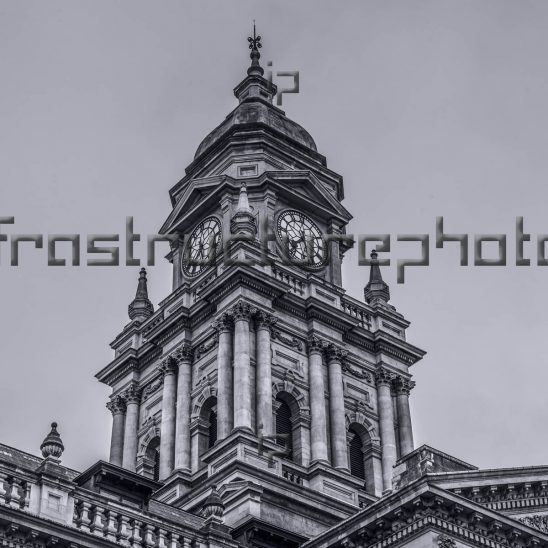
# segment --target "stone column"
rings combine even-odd
[[[126,419],[124,433],[123,455],[122,466],[131,471],[135,471],[138,443],[139,410],[140,392],[136,384],[132,384],[125,393],[124,397],[126,405]]]
[[[177,362],[174,357],[170,356],[162,361],[160,368],[163,378],[162,405],[162,412],[160,445],[159,479],[164,480],[172,473],[174,466],[175,432],[176,379],[177,367]]]
[[[176,355],[178,362],[177,396],[176,413],[175,452],[175,469],[179,469],[185,471],[191,472],[191,447],[190,428],[191,406],[192,368],[192,350],[189,344],[185,344],[177,350]]]
[[[120,396],[116,396],[107,403],[107,408],[111,411],[113,418],[110,452],[109,462],[121,468],[123,459],[124,436],[126,405],[124,399]]]
[[[394,388],[396,395],[396,404],[399,426],[400,455],[403,456],[413,451],[414,447],[412,424],[410,412],[409,401],[410,390],[414,387],[415,383],[409,379],[399,376],[394,381]]]
[[[329,399],[331,434],[332,462],[333,466],[340,469],[348,470],[348,460],[346,431],[345,410],[341,363],[348,352],[339,348],[332,344],[327,347],[327,355],[329,379]]]
[[[218,333],[217,370],[217,436],[219,441],[227,437],[233,429],[233,370],[232,327],[233,329],[232,315],[225,313],[213,324]]]
[[[314,335],[308,339],[309,369],[310,402],[311,424],[311,459],[313,464],[316,460],[328,463],[326,418],[325,397],[325,391],[323,369],[323,350],[326,343]]]
[[[244,428],[252,431],[251,392],[250,333],[250,318],[253,312],[252,306],[243,301],[239,301],[232,310],[234,321],[234,422],[234,428]]]
[[[393,467],[397,459],[395,431],[394,426],[394,417],[391,392],[391,385],[394,375],[381,366],[377,371],[375,376],[376,380],[380,431],[382,455],[382,464],[383,486],[384,490],[392,490],[392,485]]]
[[[257,329],[256,334],[257,348],[256,353],[257,359],[256,382],[256,394],[257,424],[258,430],[261,430],[263,435],[268,436],[273,434],[272,382],[271,364],[272,360],[271,349],[271,328],[276,323],[277,319],[270,314],[261,311],[256,315]]]

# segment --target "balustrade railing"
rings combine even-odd
[[[349,315],[358,320],[360,326],[366,329],[371,330],[371,319],[370,315],[366,309],[357,301],[353,302],[347,297],[343,297],[341,300],[341,308],[343,312]]]
[[[273,265],[272,272],[276,279],[288,285],[291,292],[301,296],[304,294],[305,282],[301,279],[285,270],[279,268]]]
[[[130,548],[198,548],[199,544],[196,539],[164,524],[150,516],[137,513],[133,514],[129,511],[105,504],[100,504],[76,498],[75,503],[75,509],[72,524],[78,530],[92,534]]]

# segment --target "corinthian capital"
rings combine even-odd
[[[278,319],[273,315],[263,311],[258,311],[255,316],[256,325],[258,329],[270,329],[277,323]]]
[[[193,359],[193,353],[191,345],[187,343],[184,343],[176,349],[173,355],[174,359],[178,362],[179,365],[184,362],[185,363],[191,363]]]
[[[127,390],[123,393],[123,397],[126,405],[133,403],[139,403],[141,394],[141,390],[137,384],[131,384]]]
[[[381,367],[376,370],[375,375],[376,386],[385,385],[391,386],[393,380],[395,376],[395,374],[391,372],[387,369],[383,367]]]
[[[328,362],[342,362],[348,354],[348,352],[342,348],[332,343],[329,343],[326,348],[326,355]]]
[[[114,415],[117,414],[121,414],[125,413],[126,409],[126,404],[123,398],[119,395],[112,398],[106,405],[107,409]]]
[[[170,355],[162,360],[159,367],[160,373],[164,376],[173,375],[177,373],[178,363],[174,356]]]
[[[327,342],[316,335],[311,335],[307,341],[307,350],[309,354],[313,352],[318,352],[322,353],[326,346]]]
[[[231,310],[233,316],[235,321],[244,320],[249,321],[252,315],[256,313],[256,308],[246,302],[241,300],[236,303]]]
[[[231,332],[233,328],[233,317],[231,313],[225,312],[213,323],[213,327],[219,334],[225,332]]]
[[[408,379],[399,375],[394,378],[393,383],[393,387],[396,394],[401,395],[405,395],[409,396],[410,392],[415,386],[415,382]]]

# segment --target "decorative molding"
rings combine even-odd
[[[283,344],[287,346],[292,348],[296,348],[298,351],[302,351],[303,347],[303,342],[295,337],[289,337],[284,334],[278,329],[272,329],[272,338],[279,341]]]
[[[440,534],[437,540],[437,544],[439,548],[457,548],[457,544],[455,540],[452,538],[444,534]]]
[[[160,390],[163,385],[163,378],[164,377],[160,376],[143,388],[141,401],[145,401],[155,393]]]
[[[548,535],[548,514],[538,514],[534,515],[526,516],[518,518],[518,520],[528,526],[536,529]]]
[[[208,341],[201,344],[194,350],[194,354],[195,360],[200,359],[202,355],[208,352],[214,348],[218,343],[218,332],[215,332],[214,334]]]
[[[372,385],[373,382],[373,378],[370,372],[365,371],[361,371],[351,367],[346,360],[342,364],[342,368],[343,372],[345,372],[358,379],[364,380]]]

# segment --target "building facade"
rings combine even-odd
[[[0,539],[4,546],[112,546],[188,548],[243,546],[336,547],[416,544],[449,548],[464,545],[517,548],[548,544],[548,467],[485,471],[429,447],[414,448],[409,399],[413,383],[410,369],[425,353],[405,339],[409,323],[391,303],[388,285],[383,281],[376,252],[372,251],[363,302],[345,294],[340,267],[351,244],[345,230],[351,216],[343,205],[343,177],[329,169],[310,135],[272,103],[277,88],[265,78],[259,59],[260,37],[249,38],[251,63],[243,80],[233,91],[239,104],[201,143],[183,178],[170,191],[172,211],[160,230],[172,246],[168,258],[173,266],[173,291],[155,309],[148,297],[146,271],[140,272],[135,298],[128,307],[130,321],[113,341],[114,358],[96,376],[113,390],[107,406],[113,417],[109,462],[100,461],[81,474],[59,463],[64,448],[55,424],[42,445],[42,459],[2,445],[0,456]]]

